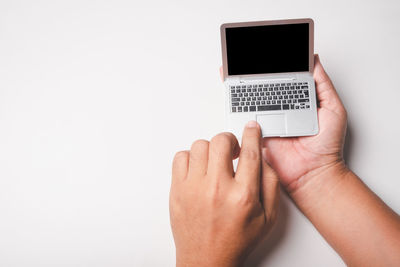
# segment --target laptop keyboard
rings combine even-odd
[[[230,86],[231,96],[231,112],[250,112],[263,111],[286,110],[291,110],[310,109],[310,100],[309,87],[307,82],[295,82],[291,83],[260,84]]]

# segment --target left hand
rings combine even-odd
[[[178,152],[174,158],[172,174],[172,182],[170,196],[170,219],[176,247],[177,266],[237,266],[241,264],[258,242],[264,238],[276,219],[279,191],[279,182],[276,174],[262,157],[261,145],[262,141],[260,127],[256,122],[252,121],[245,128],[242,140],[242,147],[240,148],[236,139],[231,133],[222,133],[216,136],[210,141],[200,140],[193,143],[190,151]],[[232,160],[239,156],[238,171],[234,173]]]

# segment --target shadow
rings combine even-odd
[[[286,234],[288,226],[288,220],[290,215],[288,207],[290,199],[285,190],[281,186],[280,200],[278,213],[277,220],[273,228],[264,241],[258,245],[254,251],[250,255],[246,261],[244,265],[248,267],[262,266],[271,253],[276,250]]]
[[[347,128],[347,130],[345,138],[345,142],[343,152],[343,157],[346,164],[349,168],[351,166],[352,150],[353,140],[354,142],[353,136],[353,132],[350,123],[348,123]]]

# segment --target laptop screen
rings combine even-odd
[[[309,70],[309,23],[302,23],[299,24],[270,25],[229,28],[225,28],[228,72],[228,75],[239,75],[290,72],[300,72]]]

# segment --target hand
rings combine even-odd
[[[316,84],[317,97],[319,102],[318,114],[319,126],[319,134],[307,137],[283,138],[264,138],[264,144],[267,149],[267,160],[278,174],[281,180],[282,184],[286,186],[289,192],[294,191],[305,182],[300,178],[305,176],[306,174],[319,168],[337,165],[344,165],[342,157],[342,153],[346,129],[347,117],[345,109],[331,81],[321,65],[318,55],[314,57],[315,64],[314,69],[314,77]]]
[[[275,219],[277,210],[279,190],[279,182],[275,173],[266,162],[262,160],[261,145],[262,141],[260,127],[256,122],[251,121],[244,130],[241,149],[236,139],[231,133],[222,133],[214,137],[211,141],[199,140],[193,143],[190,151],[179,152],[175,155],[172,171],[172,182],[170,196],[170,219],[176,247],[177,266],[239,266],[255,246],[269,231]],[[237,172],[234,173],[232,160],[239,157]]]

